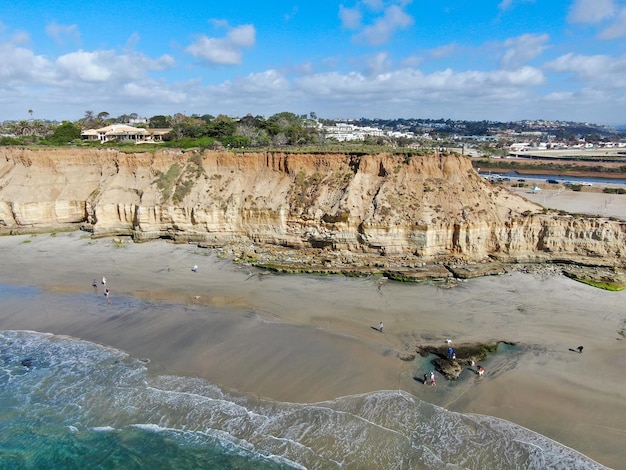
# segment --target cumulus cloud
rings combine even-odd
[[[445,94],[449,96],[465,96],[472,99],[485,95],[501,92],[511,93],[511,89],[540,86],[546,79],[540,70],[532,67],[523,67],[517,70],[505,71],[472,71],[458,72],[448,69],[427,74],[415,69],[408,68],[380,74],[370,77],[354,72],[343,74],[333,72],[298,78],[294,82],[305,92],[318,96],[341,97],[347,94],[353,96],[375,96],[378,103],[397,95],[415,98]]]
[[[567,73],[572,75],[589,85],[593,83],[601,83],[603,87],[612,88],[626,88],[626,56],[618,57],[613,57],[605,55],[596,55],[588,56],[570,53],[561,56],[554,60],[546,64],[546,68],[560,73]]]
[[[385,9],[383,16],[376,19],[374,23],[364,28],[362,32],[357,37],[364,40],[371,45],[379,45],[388,42],[393,34],[398,30],[407,28],[413,24],[413,18],[404,11],[400,6],[393,5]]]
[[[613,0],[575,0],[570,8],[568,16],[568,21],[572,23],[597,23],[607,18],[612,17],[615,13],[615,5]]]
[[[49,60],[42,56],[35,55],[32,50],[16,46],[10,43],[2,43],[0,46],[0,56],[3,60],[0,64],[0,87],[28,85],[43,85],[50,79],[52,70],[52,64]]]
[[[358,29],[361,25],[362,13],[356,8],[347,8],[340,4],[339,17],[342,23],[342,26],[348,29]]]
[[[525,34],[518,37],[507,39],[503,45],[507,49],[502,59],[502,66],[506,68],[514,67],[518,67],[524,64],[538,56],[546,49],[549,38],[549,34]]]
[[[458,49],[458,45],[454,43],[445,45],[432,49],[430,52],[431,57],[438,59],[448,56],[454,53]]]
[[[57,77],[61,80],[76,80],[80,82],[98,82],[113,81],[117,83],[126,80],[139,79],[146,76],[147,72],[167,69],[173,65],[174,60],[171,56],[165,55],[155,60],[149,58],[142,54],[136,53],[118,54],[112,50],[84,51],[80,50],[59,57],[56,61],[56,69]]]
[[[344,27],[352,30],[356,30],[355,40],[371,45],[380,45],[388,42],[395,33],[399,30],[409,28],[414,22],[414,18],[405,11],[406,7],[412,0],[395,0],[391,1],[375,0],[363,0],[351,8],[347,8],[343,5],[340,5],[339,16]],[[369,21],[364,23],[363,19],[366,14]]]
[[[616,39],[626,37],[626,8],[623,8],[619,13],[613,22],[600,33],[599,37],[602,39]]]
[[[404,59],[401,63],[402,67],[416,68],[423,63],[424,58],[416,55],[412,55]]]
[[[55,22],[52,22],[46,26],[45,30],[47,35],[58,45],[63,45],[69,42],[71,43],[78,44],[80,41],[80,32],[76,24],[68,25],[61,25]]]
[[[257,73],[252,73],[245,77],[240,78],[232,82],[228,81],[218,87],[223,91],[236,96],[242,94],[248,95],[263,94],[270,94],[276,97],[275,93],[287,92],[290,86],[289,82],[285,76],[274,69],[271,69],[266,71]]]
[[[282,73],[274,69],[270,69],[262,72],[252,73],[244,77],[199,89],[199,93],[194,94],[195,105],[200,106],[204,103],[215,109],[221,109],[228,114],[228,110],[237,109],[239,115],[243,116],[247,113],[269,115],[278,112],[297,108],[303,97],[298,92],[293,90],[289,79]]]
[[[121,90],[121,94],[135,102],[140,101],[150,102],[159,101],[160,103],[177,104],[183,104],[188,98],[188,94],[165,83],[151,80],[126,83]]]
[[[243,49],[252,47],[255,43],[256,30],[253,25],[248,24],[228,29],[227,36],[220,38],[212,38],[205,35],[201,35],[197,37],[195,42],[186,48],[186,52],[197,58],[201,59],[208,64],[225,65],[239,65],[242,61]]]
[[[366,60],[366,67],[365,71],[368,76],[372,76],[381,74],[387,71],[391,66],[391,60],[386,52],[381,52],[370,57]]]

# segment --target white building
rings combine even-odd
[[[139,128],[121,124],[114,124],[98,129],[88,129],[81,132],[82,140],[106,142],[116,140],[123,142],[146,143],[162,142],[162,137],[171,131],[171,129],[153,129]]]

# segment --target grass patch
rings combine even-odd
[[[622,285],[622,284],[602,282],[595,281],[582,279],[575,279],[578,281],[591,286],[605,290],[609,291],[613,291],[615,292],[625,290],[626,286]]]
[[[174,186],[182,171],[181,167],[177,164],[173,164],[166,173],[158,172],[157,174],[157,178],[155,182],[157,186],[161,192],[164,201],[168,201],[171,197]]]
[[[603,193],[610,194],[626,194],[626,189],[622,188],[612,188],[606,187],[603,189]]]

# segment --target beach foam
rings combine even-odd
[[[496,418],[451,412],[400,391],[384,391],[343,397],[335,400],[309,404],[276,402],[228,393],[199,378],[150,375],[143,363],[118,350],[71,338],[23,331],[2,331],[0,335],[2,358],[0,374],[5,383],[0,393],[3,408],[9,411],[0,418],[15,449],[20,449],[19,442],[24,436],[10,432],[45,416],[47,423],[67,430],[70,426],[80,434],[89,431],[112,433],[114,442],[134,428],[142,433],[141,446],[155,433],[170,442],[175,453],[201,449],[207,445],[223,454],[265,464],[272,468],[380,468],[395,469],[412,468],[435,469],[444,466],[451,468],[605,468],[581,454],[529,430]],[[32,367],[25,371],[20,361],[25,355],[32,359]],[[22,452],[33,452],[38,443],[32,443]],[[60,444],[68,437],[57,436]]]

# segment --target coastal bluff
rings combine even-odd
[[[604,218],[590,218],[548,210],[479,177],[468,158],[455,153],[436,152],[426,155],[289,154],[278,152],[230,152],[164,149],[159,151],[127,153],[113,149],[75,148],[43,149],[0,147],[0,235],[82,228],[98,236],[131,236],[136,242],[161,238],[216,246],[241,243],[256,247],[285,247],[310,253],[366,256],[383,268],[391,258],[408,268],[436,262],[479,263],[489,261],[514,262],[562,262],[619,267],[626,266],[626,222]]]

